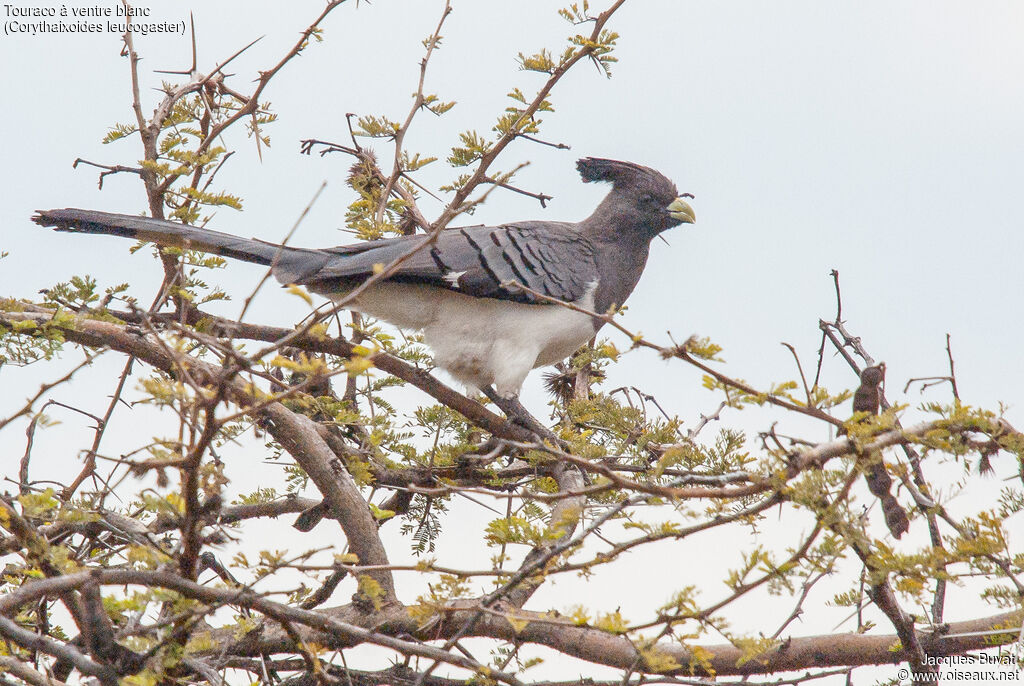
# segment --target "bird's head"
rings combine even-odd
[[[613,189],[592,215],[592,219],[619,227],[625,226],[641,228],[650,238],[679,224],[696,222],[694,210],[683,198],[669,179],[653,169],[629,162],[589,157],[578,160],[577,168],[585,182],[603,181],[613,183]]]
[[[868,386],[878,386],[884,380],[886,367],[884,362],[878,364],[878,365],[867,367],[861,371],[861,384]]]

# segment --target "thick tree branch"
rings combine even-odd
[[[197,359],[177,356],[154,336],[143,333],[139,328],[78,317],[73,328],[63,330],[67,340],[92,347],[109,347],[131,355],[172,376],[181,377],[183,365],[189,377],[199,384],[224,388],[229,399],[244,408],[257,408],[256,415],[264,427],[296,460],[317,486],[330,506],[332,515],[341,524],[352,550],[364,564],[387,565],[387,555],[379,537],[375,521],[353,480],[335,454],[318,433],[316,424],[305,416],[293,413],[278,402],[265,403],[234,375],[226,375],[224,370]],[[394,598],[393,578],[385,570],[369,574],[378,582],[389,598]],[[0,313],[0,321],[45,321],[36,313]]]
[[[0,672],[9,672],[32,686],[66,686],[65,682],[53,678],[34,669],[24,662],[10,656],[2,655],[0,658]]]
[[[84,675],[96,677],[106,686],[116,686],[119,682],[119,675],[112,668],[92,660],[70,645],[32,632],[23,628],[5,616],[0,616],[0,636],[24,648],[35,650],[71,663]]]
[[[215,605],[230,604],[249,608],[279,622],[293,623],[317,631],[337,646],[349,646],[367,643],[393,649],[403,654],[429,658],[480,673],[512,686],[521,686],[515,677],[486,667],[461,655],[449,653],[417,642],[395,638],[384,633],[339,620],[327,613],[300,609],[268,600],[248,590],[219,589],[189,581],[174,573],[163,571],[150,572],[114,569],[96,569],[48,580],[43,594],[65,592],[95,582],[116,585],[139,585],[169,589],[205,603]],[[74,664],[85,673],[97,676],[108,673],[91,665],[88,660],[72,654],[69,647],[20,628],[3,615],[14,610],[34,594],[25,592],[38,582],[32,582],[0,599],[0,634],[20,644],[32,647],[43,646],[54,652],[62,650],[79,661]],[[393,610],[375,619],[380,620],[400,617]],[[224,640],[234,636],[233,632],[223,635]],[[215,652],[220,653],[227,646],[218,646]],[[236,648],[246,643],[243,637]]]
[[[450,637],[479,613],[471,635],[517,642],[539,644],[594,663],[625,669],[644,661],[631,639],[591,628],[575,626],[565,621],[555,621],[546,613],[511,610],[515,626],[501,613],[480,613],[476,606],[452,611],[440,627],[432,627],[427,637],[402,607],[394,606],[370,615],[345,607],[319,611],[300,610],[262,598],[251,592],[201,586],[168,572],[103,569],[28,582],[0,599],[0,615],[7,616],[26,604],[78,588],[90,580],[109,585],[138,585],[170,589],[209,604],[231,604],[249,608],[269,617],[289,621],[307,628],[297,629],[302,640],[341,647],[365,642],[471,669],[477,668],[463,656],[447,654],[438,649],[385,635],[405,633],[428,641]],[[847,633],[788,638],[765,655],[747,661],[742,649],[730,644],[701,646],[718,676],[773,673],[818,667],[892,664],[909,659],[905,649],[894,650],[898,636]],[[1024,621],[1024,609],[997,615],[950,623],[937,633],[918,634],[923,651],[934,658],[1014,642]],[[235,642],[235,626],[215,632],[214,639],[222,643],[213,651],[238,656],[258,656],[266,652],[295,652],[287,637],[268,628]],[[681,666],[664,674],[691,674],[706,674],[690,650],[673,641],[657,645],[657,651]],[[376,632],[348,622],[352,619],[376,628]],[[501,675],[495,675],[500,680],[515,683]]]
[[[477,426],[498,438],[516,441],[532,441],[534,436],[530,432],[492,412],[479,403],[463,395],[440,381],[427,371],[384,352],[376,352],[372,358],[375,367],[412,385],[431,396],[439,402],[461,414]],[[276,343],[289,336],[288,345],[303,351],[347,357],[354,355],[353,344],[340,338],[325,337],[308,334],[295,336],[295,331],[276,327],[244,323],[225,319],[191,308],[187,315],[187,323],[192,324],[202,323],[218,335],[231,339],[244,339]],[[139,320],[137,314],[117,311],[115,315],[127,321]]]

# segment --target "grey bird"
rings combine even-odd
[[[654,170],[634,163],[587,157],[576,162],[584,182],[610,182],[613,188],[590,216],[580,222],[526,221],[501,225],[445,229],[432,244],[416,250],[428,238],[422,234],[322,249],[293,248],[162,220],[76,209],[41,211],[33,218],[39,224],[65,231],[116,235],[198,250],[269,266],[282,284],[300,284],[331,299],[341,300],[380,268],[405,255],[409,256],[388,278],[378,281],[347,305],[352,309],[389,322],[401,328],[421,331],[437,365],[471,389],[494,390],[503,398],[515,397],[530,370],[564,359],[593,337],[604,322],[587,314],[570,310],[538,295],[570,303],[599,314],[624,303],[639,280],[648,257],[650,241],[668,228],[695,221],[695,212],[666,177]]]
[[[878,498],[889,530],[898,539],[909,530],[909,518],[906,511],[891,492],[892,482],[880,452],[872,452],[863,457],[863,464],[865,479],[872,494]],[[852,405],[854,412],[864,412],[870,415],[878,415],[881,408],[883,396],[881,385],[885,377],[885,362],[863,369],[860,376],[861,382],[854,394]]]

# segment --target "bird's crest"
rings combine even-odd
[[[655,184],[672,184],[664,175],[650,168],[633,163],[601,158],[587,157],[577,160],[577,169],[585,182],[610,182],[617,188],[623,186],[637,186]]]

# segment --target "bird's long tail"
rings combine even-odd
[[[274,267],[274,276],[284,283],[298,282],[310,268],[322,263],[327,257],[320,251],[279,245],[164,220],[96,211],[66,208],[38,212],[33,218],[36,223],[63,231],[120,236],[153,242],[160,245],[192,249]]]

